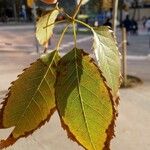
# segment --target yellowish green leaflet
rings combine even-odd
[[[54,9],[52,10],[48,13],[40,18],[39,19],[36,24],[36,36],[38,40],[41,45],[45,46],[45,45],[49,40],[53,33],[54,23],[59,13],[60,12],[56,9]]]
[[[56,70],[57,62],[58,62],[60,58],[56,50],[51,53],[47,54],[35,62],[20,75],[18,79],[14,82],[12,84],[9,91],[8,96],[3,103],[3,106],[0,112],[1,119],[2,121],[0,125],[1,128],[7,128],[14,127],[13,131],[12,132],[6,141],[1,142],[0,145],[0,149],[8,146],[12,144],[18,139],[25,136],[25,137],[29,135],[35,130],[43,125],[51,116],[55,109],[55,104],[54,85],[56,78]]]
[[[57,106],[58,111],[62,122],[62,126],[66,129],[70,138],[74,140],[88,150],[101,150],[105,148],[109,149],[109,144],[113,134],[114,118],[116,117],[114,116],[115,112],[113,104],[112,97],[109,90],[106,86],[103,78],[101,74],[99,69],[94,62],[94,60],[86,53],[82,50],[74,48],[72,51],[67,54],[59,61],[58,66],[58,71],[56,83],[56,90],[55,94]]]
[[[108,27],[104,26],[96,28],[93,29],[94,39],[94,50],[98,64],[107,82],[107,84],[112,90],[113,96],[116,96],[120,85],[120,63],[119,52],[117,46],[117,44],[114,37],[112,32]]]

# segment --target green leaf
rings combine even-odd
[[[0,117],[1,115],[1,128],[6,128],[15,127],[14,129],[6,141],[2,141],[0,144],[0,149],[8,146],[12,144],[18,139],[22,137],[30,135],[33,131],[42,126],[51,116],[55,109],[55,104],[54,85],[56,78],[56,67],[57,63],[60,58],[57,52],[58,51],[53,51],[53,52],[46,55],[39,59],[23,72],[15,82],[13,82],[7,97],[3,103],[3,106],[0,112],[1,112]]]
[[[97,61],[101,71],[102,71],[103,75],[106,79],[108,85],[112,90],[113,97],[114,96],[116,96],[120,85],[120,65],[119,52],[117,46],[117,44],[113,35],[113,33],[108,27],[104,26],[96,28],[93,29],[94,39],[94,49]]]
[[[36,27],[36,36],[38,40],[41,45],[45,46],[45,45],[49,40],[53,33],[54,23],[59,13],[60,12],[56,9],[51,10],[49,13],[48,13],[40,18],[39,19],[37,22]]]
[[[115,111],[113,105],[112,97],[109,91],[104,82],[99,69],[94,62],[92,58],[82,50],[78,49],[74,49],[66,55],[59,61],[58,66],[58,72],[57,76],[55,94],[57,106],[58,111],[62,122],[62,126],[67,130],[69,137],[77,142],[81,145],[86,149],[91,150],[100,150],[104,148],[108,148],[113,132],[114,121],[114,117]]]

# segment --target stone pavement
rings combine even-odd
[[[150,116],[149,118],[150,112],[150,79],[150,58],[145,56],[141,59],[128,59],[128,74],[136,76],[142,79],[143,84],[133,88],[129,89],[120,89],[121,97],[119,108],[119,116],[116,123],[116,137],[112,140],[111,145],[111,150],[149,150],[150,144]],[[35,132],[32,136],[30,136],[26,139],[21,139],[13,146],[7,149],[10,150],[69,150],[82,150],[82,148],[75,143],[69,140],[64,130],[60,126],[60,122],[57,113],[55,113],[50,122],[40,129]],[[39,56],[35,54],[33,56],[31,53],[25,52],[12,52],[8,51],[8,52],[0,51],[0,93],[1,101],[3,96],[10,84],[10,82],[16,79],[17,75],[21,73],[23,68],[27,67],[34,60]],[[0,130],[0,139],[7,137],[9,132],[11,129],[4,130]]]

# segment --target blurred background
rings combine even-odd
[[[0,20],[2,23],[19,22],[32,22],[33,20],[33,9],[28,7],[27,4],[26,0],[0,0]],[[133,18],[138,21],[142,21],[144,22],[148,18],[150,14],[149,10],[150,6],[150,1],[148,0],[119,0],[118,7],[118,20],[119,24],[122,20],[124,20],[127,14],[129,14],[131,18]],[[88,0],[85,5],[82,6],[80,13],[81,14],[88,16],[89,20],[89,22],[93,22],[95,20],[99,20],[97,21],[101,24],[105,22],[107,18],[111,18],[111,17],[113,2],[112,0]],[[59,6],[63,8],[66,12],[70,14],[73,13],[75,7],[77,3],[77,0],[73,0],[69,1],[65,0],[60,0],[59,2]],[[39,0],[37,0],[35,5],[36,9],[48,10],[51,6],[47,5]]]

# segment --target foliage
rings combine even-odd
[[[71,17],[62,10],[58,8],[58,5],[46,14],[45,14],[37,21],[36,36],[39,41],[39,43],[45,47],[43,55],[20,75],[19,75],[17,80],[12,83],[8,93],[2,104],[2,108],[0,110],[0,128],[3,129],[13,127],[15,127],[7,139],[0,142],[0,150],[14,144],[20,138],[29,136],[37,129],[44,125],[50,118],[53,112],[57,109],[63,128],[68,132],[68,137],[75,141],[86,149],[91,150],[96,150],[109,149],[110,142],[114,134],[114,124],[117,112],[116,108],[116,104],[114,101],[118,97],[117,92],[118,94],[120,72],[119,55],[115,39],[111,30],[107,27],[94,28],[76,18],[82,4],[82,0]],[[94,40],[93,47],[96,57],[96,61],[87,53],[77,47],[77,39],[75,24],[79,23],[89,28],[93,33]],[[63,21],[54,21],[59,13],[65,14],[67,19],[62,22],[66,22],[66,24],[54,51],[47,53],[47,49],[46,44],[51,37],[55,25]],[[74,47],[71,51],[61,58],[59,52],[59,48],[65,34],[70,24],[73,26]],[[31,7],[33,1],[28,1],[28,3]]]
[[[114,37],[113,33],[109,27],[103,26],[104,27],[95,28],[93,29],[94,39],[94,48],[96,57],[98,61],[99,66],[105,77],[108,82],[108,86],[112,89],[112,93],[114,97],[117,92],[120,84],[119,78],[120,76],[120,68],[119,59],[118,54],[119,56],[117,45],[114,39]]]
[[[70,137],[77,141],[87,149],[91,150],[102,149],[106,140],[108,136],[105,131],[110,127],[108,127],[111,123],[114,118],[114,111],[112,105],[111,97],[108,89],[103,81],[102,75],[99,69],[95,64],[93,59],[86,53],[82,50],[74,48],[72,51],[67,54],[59,61],[58,68],[58,74],[56,84],[56,101],[58,108],[59,114],[61,118],[63,127],[68,131],[66,132],[73,134],[73,136],[70,135]]]
[[[15,126],[7,141],[11,141],[15,142],[19,137],[30,134],[31,132],[43,124],[51,115],[55,107],[54,85],[56,77],[56,66],[59,59],[60,58],[56,50],[54,52],[42,57],[31,65],[29,68],[24,70],[24,71],[15,82],[13,82],[7,97],[4,102],[1,114],[3,122],[2,121],[1,127],[3,128],[7,128]]]
[[[50,12],[43,16],[37,21],[36,28],[36,36],[38,40],[41,45],[45,45],[49,40],[49,39],[52,35],[53,33],[54,23],[56,19],[58,14],[59,14],[59,11],[56,9],[55,9],[51,11]],[[50,24],[52,24],[51,26],[47,27],[46,26]]]

